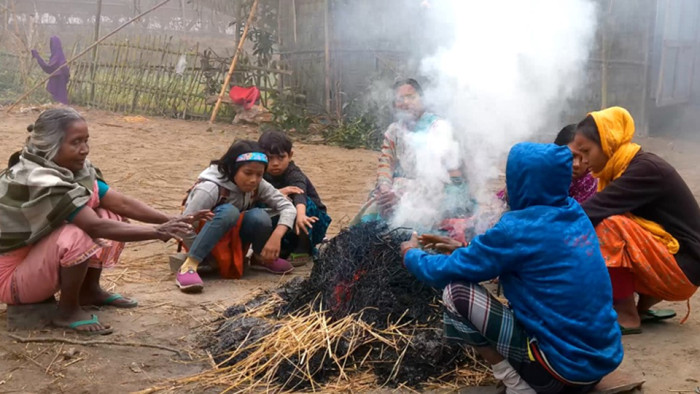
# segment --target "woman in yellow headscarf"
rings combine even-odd
[[[643,151],[639,145],[632,142],[634,134],[634,122],[628,111],[620,107],[613,107],[604,110],[590,113],[578,126],[574,142],[574,154],[581,155],[584,165],[589,165],[598,181],[598,193],[582,205],[596,230],[613,285],[613,301],[623,334],[640,333],[642,321],[659,320],[675,317],[675,312],[649,309],[662,300],[673,301],[687,300],[694,294],[700,282],[700,207],[683,179],[669,163],[652,153]],[[639,301],[635,304],[634,292],[639,294]]]

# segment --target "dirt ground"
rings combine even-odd
[[[251,271],[238,281],[205,278],[206,290],[200,295],[184,295],[177,290],[166,257],[176,250],[173,244],[153,241],[128,244],[119,266],[104,275],[103,285],[107,288],[138,299],[141,306],[131,310],[106,309],[99,312],[101,320],[113,326],[116,333],[100,339],[156,344],[183,350],[191,354],[194,361],[185,361],[165,350],[138,347],[61,345],[57,344],[19,344],[8,336],[5,305],[0,305],[0,392],[21,392],[122,393],[158,386],[168,379],[194,374],[210,366],[208,359],[198,346],[212,320],[221,314],[227,306],[247,299],[257,292],[277,285],[286,278]],[[177,212],[184,193],[209,160],[219,157],[235,137],[258,138],[256,127],[217,125],[211,131],[206,123],[154,118],[131,118],[101,111],[85,110],[91,133],[91,159],[102,171],[111,187],[140,199],[159,209],[173,213]],[[646,380],[645,393],[664,393],[677,390],[694,390],[700,383],[700,314],[694,312],[684,326],[677,320],[645,328],[645,334],[624,338],[626,356],[621,368],[626,373]],[[329,233],[335,234],[358,210],[373,183],[376,164],[376,153],[363,150],[349,150],[328,146],[295,144],[295,160],[315,183],[334,220]],[[677,141],[673,144],[661,138],[646,138],[639,140],[646,149],[660,154],[677,167],[696,195],[700,197],[700,171],[695,164],[700,143],[693,141]],[[3,112],[0,121],[0,161],[21,147],[26,136],[25,127],[37,117],[37,112],[8,115]],[[63,337],[81,340],[85,338],[51,329],[33,332],[21,331],[13,333],[25,337]],[[671,303],[664,306],[674,308],[682,316],[686,311],[685,303]],[[695,295],[691,303],[694,311],[700,310],[700,296]],[[310,266],[295,270],[292,276],[308,275]],[[67,359],[62,355],[72,348],[78,352]]]

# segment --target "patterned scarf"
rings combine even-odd
[[[75,173],[52,162],[29,152],[25,148],[18,164],[0,173],[0,253],[11,251],[37,242],[63,224],[67,217],[78,208],[84,206],[90,199],[96,179],[101,179],[100,171],[87,162],[79,172]]]

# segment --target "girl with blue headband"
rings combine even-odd
[[[200,292],[203,288],[203,283],[197,272],[199,265],[211,254],[218,264],[220,273],[227,278],[241,278],[244,256],[250,244],[254,252],[251,262],[251,268],[281,274],[291,272],[294,268],[289,262],[279,257],[282,237],[294,226],[296,211],[292,203],[276,189],[263,179],[268,163],[268,158],[256,142],[243,140],[235,142],[219,160],[215,160],[198,176],[198,180],[189,192],[185,202],[184,214],[205,209],[212,210],[214,218],[202,225],[194,239],[185,240],[184,244],[188,252],[187,258],[176,274],[176,284],[184,293]],[[274,229],[270,216],[265,210],[255,207],[257,203],[262,203],[280,215],[278,223]]]

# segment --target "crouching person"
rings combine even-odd
[[[572,173],[572,153],[568,148],[542,144],[522,143],[513,147],[507,161],[506,184],[511,208],[491,230],[473,239],[468,246],[454,248],[451,254],[432,255],[420,250],[417,235],[401,246],[406,267],[421,280],[437,287],[444,287],[445,319],[445,335],[473,346],[491,365],[496,378],[502,380],[509,393],[581,393],[590,391],[603,377],[617,368],[623,357],[621,337],[612,303],[612,290],[594,229],[579,204],[567,195]],[[511,307],[506,307],[477,283],[498,277]],[[428,236],[423,243],[435,243]]]
[[[294,269],[288,261],[280,258],[281,239],[295,224],[296,209],[288,199],[262,178],[268,165],[268,159],[255,141],[236,141],[219,160],[212,161],[209,167],[202,172],[186,198],[184,215],[203,210],[212,210],[214,218],[199,228],[196,239],[184,242],[189,254],[176,275],[176,285],[184,292],[193,293],[203,290],[203,283],[197,272],[198,267],[211,253],[218,264],[220,273],[227,278],[240,278],[243,272],[243,262],[248,245],[252,245],[253,253],[251,268],[282,275]],[[280,214],[278,224],[273,227],[270,216],[264,209],[254,207],[259,203],[263,203]]]

